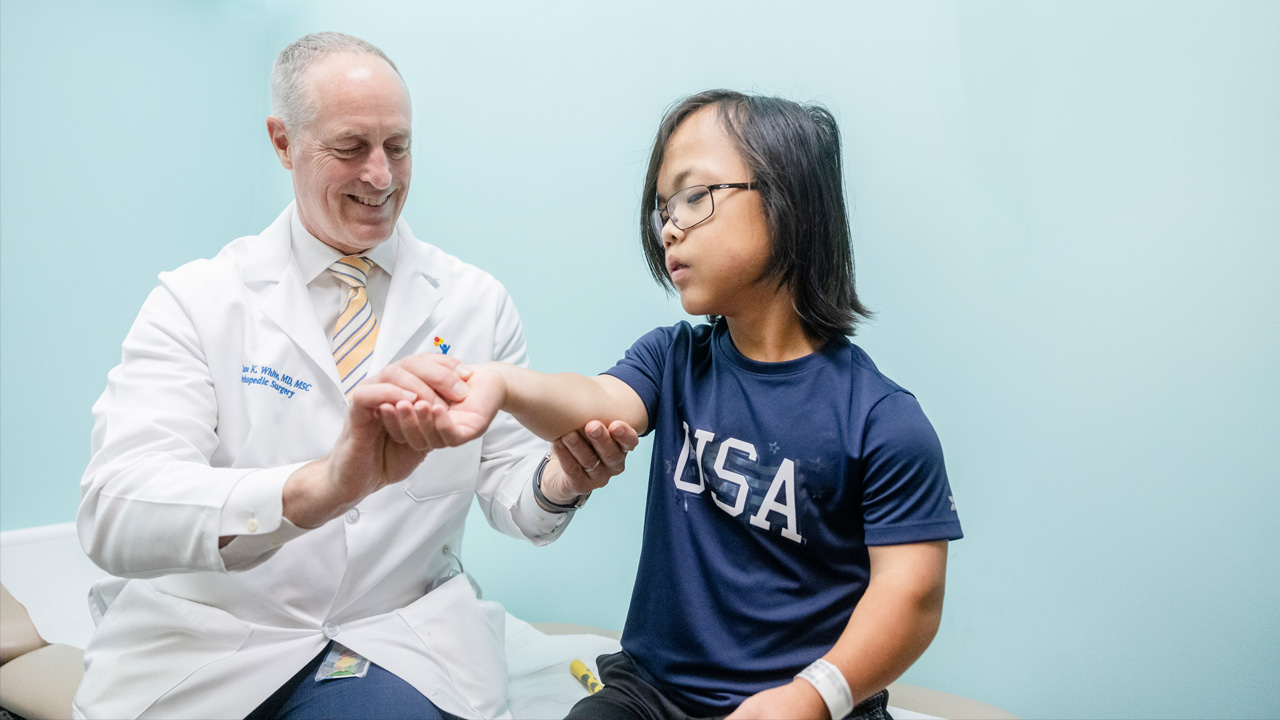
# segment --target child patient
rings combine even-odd
[[[948,541],[962,537],[938,438],[914,396],[888,378],[848,336],[868,312],[856,296],[837,122],[825,108],[718,89],[693,95],[669,109],[659,128],[645,181],[640,235],[650,271],[660,284],[677,289],[684,309],[708,322],[657,328],[639,339],[613,368],[598,376],[548,375],[500,364],[455,368],[471,389],[465,400],[449,409],[423,402],[383,406],[383,419],[393,437],[411,443],[434,431],[459,443],[477,435],[500,408],[538,434],[551,440],[594,420],[626,424],[655,436],[640,564],[619,653],[598,659],[603,690],[577,703],[568,718],[887,718],[885,688],[921,655],[937,632],[942,610]],[[568,487],[542,486],[537,476],[534,494],[548,511],[568,510],[582,502]]]

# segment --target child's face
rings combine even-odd
[[[771,257],[771,241],[759,192],[732,188],[713,190],[714,213],[704,221],[683,231],[668,221],[660,233],[666,252],[667,268],[686,312],[696,315],[714,314],[734,318],[755,315],[762,303],[774,303],[777,289],[773,282],[761,282]],[[720,121],[716,106],[701,108],[685,120],[669,138],[658,174],[657,192],[660,203],[689,186],[756,181]]]

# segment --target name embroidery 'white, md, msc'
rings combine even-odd
[[[242,364],[242,383],[251,386],[257,385],[273,390],[291,400],[297,392],[309,392],[314,384],[276,370],[268,365]]]
[[[740,466],[747,465],[763,470],[767,468],[756,464],[757,452],[754,444],[732,437],[721,440],[711,471],[716,475],[709,482],[704,471],[703,457],[707,446],[716,444],[714,433],[694,428],[692,441],[688,424],[682,422],[684,433],[683,446],[674,470],[673,478],[676,488],[694,494],[702,494],[710,485],[710,496],[718,507],[731,516],[738,517],[750,506],[757,506],[752,491],[754,484],[759,491],[763,486],[762,480],[753,481],[742,474],[725,467],[732,458]],[[797,543],[803,543],[797,524],[795,470],[794,461],[784,458],[760,500],[756,511],[748,516],[750,525],[771,532],[770,513],[781,515],[784,524],[778,529],[781,536]],[[696,470],[696,481],[684,479],[687,461],[692,453]]]

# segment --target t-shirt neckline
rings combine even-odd
[[[713,341],[728,360],[748,372],[761,375],[778,376],[800,373],[823,362],[825,356],[838,350],[840,338],[833,338],[820,348],[805,356],[787,361],[773,362],[757,361],[744,355],[733,342],[726,321],[719,317],[713,328]]]

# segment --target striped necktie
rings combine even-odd
[[[374,348],[378,332],[378,326],[366,289],[367,276],[374,264],[367,259],[359,256],[351,256],[340,259],[328,268],[348,288],[345,302],[335,325],[333,341],[333,354],[344,395],[349,401],[354,388],[368,375],[368,362]]]

